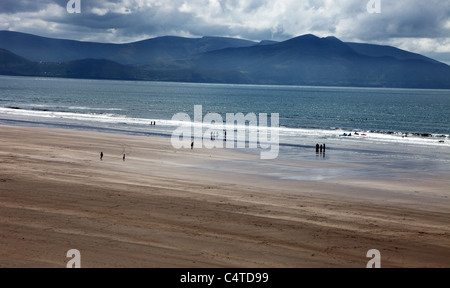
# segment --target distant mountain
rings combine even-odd
[[[346,42],[346,44],[356,52],[363,55],[375,57],[391,57],[395,58],[399,60],[424,60],[436,64],[441,63],[437,61],[419,54],[408,52],[394,47],[388,46],[359,43]]]
[[[55,66],[55,64],[46,64],[50,72],[56,71],[60,75],[53,75],[58,77],[73,78],[98,79],[130,80],[141,80],[146,79],[145,74],[138,70],[131,67],[122,65],[113,61],[101,59],[83,59],[62,63]]]
[[[17,55],[9,51],[0,48],[0,74],[4,75],[23,76],[30,76],[34,75],[39,74],[39,65]]]
[[[450,89],[450,66],[424,56],[388,46],[359,43],[346,43],[334,37],[320,38],[310,34],[297,37],[282,42],[268,41],[255,42],[231,38],[205,37],[196,39],[166,36],[128,44],[108,44],[52,39],[14,32],[0,31],[0,47],[10,47],[0,50],[0,74],[57,77],[142,80],[225,83],[268,84],[332,86],[423,88],[437,88]]]
[[[381,51],[376,51],[377,45],[371,45],[367,47],[347,44],[334,37],[319,38],[313,35],[304,35],[286,41],[269,45],[262,45],[240,48],[229,48],[210,52],[179,59],[173,59],[154,63],[144,68],[155,75],[159,75],[161,81],[176,78],[180,81],[251,83],[262,84],[344,86],[434,88],[450,88],[450,70],[449,66],[419,55],[393,48],[381,47]],[[365,49],[365,53],[358,53],[358,49]],[[183,71],[184,79],[180,77],[180,71]],[[234,73],[234,77],[230,81],[230,73]],[[225,76],[220,77],[221,73]]]
[[[0,48],[3,48],[32,61],[41,62],[62,62],[85,59],[104,59],[113,61],[124,65],[149,63],[158,60],[177,58],[189,56],[210,51],[233,47],[246,47],[259,44],[251,41],[231,38],[219,37],[188,38],[168,36],[160,37],[132,43],[122,44],[111,44],[47,38],[29,34],[9,31],[0,31]]]
[[[0,48],[0,74],[16,76],[29,76],[52,77],[73,78],[96,79],[132,80],[141,80],[146,79],[145,75],[142,71],[107,60],[91,59],[86,59],[60,63],[38,63],[27,60],[9,51]]]

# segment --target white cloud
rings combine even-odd
[[[56,21],[50,20],[60,18],[66,15],[66,9],[58,5],[52,3],[48,3],[35,11],[27,11],[14,13],[0,14],[2,21],[0,24],[0,29],[40,34],[44,30],[49,36],[53,33],[56,33],[63,30],[61,24]]]
[[[438,38],[434,39],[426,38],[394,38],[390,40],[391,45],[406,50],[418,53],[427,53],[431,51],[438,53],[450,53],[450,38]]]

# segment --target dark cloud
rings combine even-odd
[[[197,36],[221,36],[240,37],[252,40],[262,40],[271,39],[280,41],[303,34],[312,33],[322,37],[332,35],[347,41],[360,41],[384,43],[399,43],[399,39],[436,39],[437,43],[447,43],[450,33],[450,1],[430,0],[380,0],[382,7],[381,14],[369,14],[366,8],[368,0],[339,0],[335,1],[319,0],[183,0],[81,0],[82,14],[69,14],[66,10],[67,0],[0,0],[0,29],[26,32],[50,37],[67,38],[105,42],[129,42],[162,35]],[[441,53],[447,53],[446,48],[439,44]],[[433,49],[428,41],[423,49]]]
[[[7,13],[15,13],[28,12],[39,11],[45,8],[49,4],[66,5],[67,3],[66,1],[44,0],[34,1],[36,0],[0,0],[0,14]]]
[[[378,15],[372,15],[372,17],[367,17],[355,25],[355,35],[362,39],[373,40],[378,39],[388,39],[394,37],[403,37],[407,38],[412,37],[430,38],[447,37],[450,35],[450,27],[446,27],[446,23],[450,18],[450,1],[405,1],[406,5],[401,6],[398,2],[404,1],[385,1],[381,3],[387,2],[382,7],[382,13]]]

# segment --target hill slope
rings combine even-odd
[[[107,60],[97,59],[88,59],[59,63],[39,63],[30,61],[4,49],[0,49],[0,75],[25,76],[55,77],[72,78],[99,79],[132,80],[143,80],[147,78],[142,71]]]
[[[0,48],[3,48],[32,61],[41,62],[64,62],[83,59],[104,59],[113,61],[124,65],[133,64],[142,64],[164,59],[184,57],[215,50],[231,47],[245,47],[259,44],[251,41],[238,39],[219,37],[187,38],[168,36],[160,37],[132,43],[122,44],[111,44],[47,38],[29,34],[7,31],[0,31]]]

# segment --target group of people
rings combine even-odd
[[[316,144],[316,153],[323,152],[325,152],[326,146],[326,144]]]
[[[211,132],[211,141],[213,141],[217,139],[219,139],[219,132]],[[225,130],[223,136],[223,141],[226,141],[226,136],[227,138],[226,132]]]
[[[100,155],[100,160],[102,161],[104,156],[103,152],[101,152]],[[122,158],[125,163],[126,156],[124,153]]]
[[[156,121],[151,121],[151,124],[149,125],[155,126],[156,125]]]
[[[219,132],[211,132],[211,136],[210,140],[212,141],[216,141],[214,140],[219,139]],[[223,136],[223,141],[226,142],[227,140],[227,134],[225,130]],[[191,149],[195,148],[194,147],[194,143],[192,140],[191,145]]]

